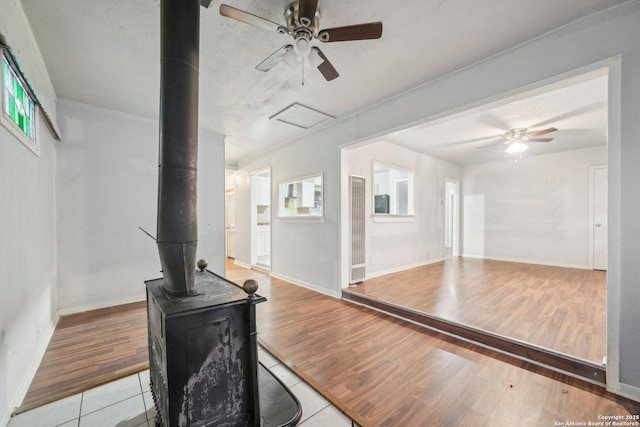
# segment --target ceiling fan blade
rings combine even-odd
[[[317,8],[317,0],[299,0],[298,19],[303,26],[308,27],[312,26],[314,21]]]
[[[371,22],[373,23],[360,24],[348,26],[325,29],[319,32],[318,37],[322,42],[333,42],[359,40],[373,39],[377,39],[381,38],[383,25],[382,22]]]
[[[322,52],[319,48],[314,47],[313,49],[316,49],[319,55],[324,61],[317,67],[318,69],[326,80],[329,81],[333,80],[340,75],[327,58]]]
[[[285,34],[289,32],[282,26],[266,19],[221,3],[219,10],[219,13],[223,16],[270,31],[276,31]]]
[[[545,134],[554,132],[558,130],[558,129],[554,127],[551,127],[549,128],[537,131],[532,132],[527,135],[529,137],[534,137],[540,136]]]
[[[293,47],[292,45],[285,45],[276,51],[271,55],[255,67],[258,71],[268,72],[268,71],[280,62],[281,62],[283,58]]]
[[[531,139],[531,138],[526,142],[549,142],[553,140],[555,138],[535,138]]]

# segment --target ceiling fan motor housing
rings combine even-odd
[[[301,29],[308,29],[312,37],[316,37],[319,31],[320,15],[321,17],[320,10],[316,8],[315,15],[313,21],[311,22],[305,17],[299,18],[299,5],[297,1],[293,1],[285,11],[285,21],[287,25],[287,28],[291,34],[295,36],[296,32]]]

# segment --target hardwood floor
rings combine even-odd
[[[240,284],[248,278],[255,278],[261,284],[258,293],[267,297],[268,301],[257,306],[259,337],[261,344],[280,359],[333,403],[363,426],[445,426],[490,425],[551,426],[556,421],[597,421],[598,415],[640,414],[640,404],[608,393],[601,388],[430,330],[248,270],[228,264],[227,277]],[[105,319],[101,328],[77,330],[78,335],[66,346],[56,345],[56,359],[74,358],[72,345],[89,339],[86,335],[96,334],[97,329],[107,328]],[[133,335],[146,336],[145,312],[128,306],[132,316],[139,318],[127,327]],[[65,364],[70,379],[74,378],[74,362]],[[79,358],[96,358],[93,363],[99,363],[100,351]],[[132,357],[123,355],[123,364]]]
[[[599,364],[606,354],[606,272],[600,271],[546,266],[488,260],[456,258],[449,260],[367,280],[355,287],[348,288],[350,292],[358,293],[450,321],[518,340]]]
[[[550,426],[565,420],[597,421],[600,414],[636,414],[640,412],[640,404],[610,394],[599,387],[415,325],[269,277],[261,277],[259,292],[270,300],[258,306],[259,339],[263,345],[330,400],[360,424],[369,426],[445,426],[488,425]]]
[[[20,408],[20,412],[60,399],[148,368],[148,359],[146,317],[146,302],[138,302],[75,314],[61,317],[32,383]]]

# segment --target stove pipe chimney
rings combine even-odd
[[[161,73],[159,174],[158,197],[157,242],[164,279],[163,289],[171,296],[187,296],[195,293],[195,273],[197,238],[197,196],[196,192],[197,176],[199,41],[200,0],[161,0]]]

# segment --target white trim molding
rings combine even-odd
[[[0,416],[0,426],[4,426],[7,425],[13,412],[21,405],[35,376],[45,354],[47,348],[55,331],[58,322],[61,316],[58,311],[46,331],[40,344],[35,352],[27,370],[24,374],[16,392],[10,401],[6,413]]]
[[[332,297],[338,299],[342,298],[341,292],[337,291],[330,290],[316,285],[293,278],[288,276],[277,273],[271,272],[270,276],[304,288]]]
[[[548,261],[540,260],[535,260],[523,259],[500,257],[492,257],[480,255],[470,254],[464,254],[463,257],[466,258],[481,259],[497,261],[510,262],[529,264],[541,265],[555,267],[559,267],[581,269],[591,269],[588,265],[575,264],[571,264]]]
[[[619,383],[619,387],[618,390],[608,390],[617,394],[635,401],[640,403],[640,387],[637,387],[623,383]]]
[[[57,315],[60,317],[83,312],[127,304],[138,302],[146,301],[146,292],[144,295],[117,300],[112,300],[93,304],[89,304],[75,307],[65,308],[58,310]]]
[[[248,269],[250,270],[252,266],[249,264],[243,262],[236,259],[234,259],[233,263],[238,266],[242,268]]]
[[[433,260],[424,261],[408,265],[402,266],[380,271],[374,272],[366,276],[366,280],[386,275],[404,271],[432,264],[443,261],[446,259],[441,257],[442,258],[431,259]]]

